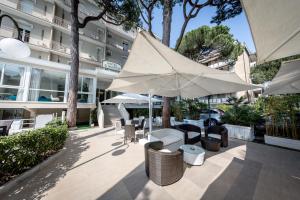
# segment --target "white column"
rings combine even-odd
[[[97,93],[96,95],[97,87],[97,78],[93,78],[93,92],[92,103],[94,103],[95,105],[96,101],[96,97]]]
[[[25,69],[24,76],[25,76],[24,80],[24,84],[23,99],[22,97],[23,101],[28,101],[29,89],[30,85],[31,73],[31,67],[26,67]]]
[[[69,85],[69,71],[66,75],[65,87],[64,94],[64,101],[62,102],[67,103],[68,99],[68,95]]]
[[[149,93],[149,135],[151,135],[152,129],[152,95],[150,91]]]

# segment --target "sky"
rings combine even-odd
[[[242,43],[245,43],[249,50],[253,53],[255,52],[255,47],[252,38],[249,26],[244,12],[239,15],[233,18],[229,19],[221,24],[228,26],[235,39]],[[211,7],[207,7],[200,10],[200,11],[197,17],[191,20],[190,21],[186,29],[185,33],[189,31],[197,28],[204,25],[213,26],[217,25],[210,23],[211,19],[215,14],[215,9]],[[180,32],[180,30],[184,20],[183,19],[182,7],[176,5],[173,9],[172,23],[171,32],[171,47],[174,47]],[[162,9],[155,9],[153,13],[154,18],[153,21],[153,33],[162,38]]]

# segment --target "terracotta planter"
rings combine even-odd
[[[292,149],[300,150],[300,140],[297,140],[285,138],[270,136],[266,135],[264,136],[265,142],[266,144],[270,144],[272,145],[284,147]]]
[[[224,125],[228,130],[228,135],[230,138],[234,138],[249,141],[253,141],[254,139],[254,131],[253,127],[241,126],[237,125],[225,124]]]

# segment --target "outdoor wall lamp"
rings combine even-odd
[[[31,53],[31,51],[27,44],[25,44],[22,40],[20,32],[20,29],[17,22],[10,16],[5,14],[4,14],[0,16],[0,25],[1,27],[2,19],[5,17],[9,18],[14,24],[17,29],[17,31],[18,35],[16,39],[12,38],[5,38],[1,40],[0,41],[0,51],[12,57],[17,58],[22,58],[29,57]]]

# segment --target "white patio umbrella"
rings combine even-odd
[[[252,34],[253,39],[255,44],[257,53],[258,61],[260,63],[273,60],[298,54],[300,54],[300,23],[299,25],[300,13],[299,11],[300,7],[300,1],[298,0],[241,0],[242,4],[246,14],[250,27]]]
[[[122,70],[119,74],[113,81],[108,90],[144,94],[149,92],[149,97],[154,94],[157,95],[170,97],[181,96],[185,98],[192,98],[216,94],[229,93],[239,91],[250,90],[258,87],[256,86],[248,84],[239,78],[235,73],[213,69],[193,61],[187,58],[167,47],[144,31],[140,31],[137,36],[134,42],[129,56]],[[149,117],[151,120],[151,98],[150,97],[149,109],[150,108]],[[149,124],[150,130],[151,134],[151,124]]]
[[[104,103],[119,104],[121,103],[126,104],[144,104],[149,103],[149,100],[147,96],[136,94],[121,94],[109,99],[103,101],[100,103]],[[152,98],[152,102],[162,102],[161,100],[154,98]]]
[[[280,69],[274,78],[268,85],[264,93],[262,93],[266,95],[287,94],[296,93],[300,93],[300,60],[298,59],[299,60],[295,60],[284,62],[283,62],[280,68]]]

